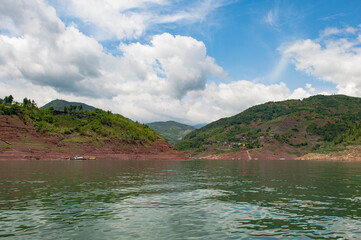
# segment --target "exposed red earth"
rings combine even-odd
[[[122,141],[118,139],[96,139],[77,136],[75,139],[73,135],[58,135],[47,133],[40,133],[36,132],[32,124],[26,124],[16,116],[8,116],[0,115],[0,160],[65,160],[73,158],[75,156],[87,156],[96,157],[97,160],[127,160],[136,159],[153,160],[172,159],[170,160],[189,159],[184,154],[180,152],[168,143],[164,141],[147,142],[133,141]]]
[[[313,153],[309,153],[301,156],[297,156],[293,154],[289,154],[285,149],[281,147],[275,151],[271,151],[266,148],[250,150],[243,149],[239,151],[235,152],[228,153],[216,155],[216,154],[203,155],[196,157],[203,159],[208,159],[231,160],[229,159],[238,160],[300,160],[333,161],[344,161],[348,162],[355,161],[361,161],[361,145],[356,145],[354,146],[348,146],[344,151],[328,153],[329,154]]]
[[[0,160],[65,160],[73,158],[75,156],[88,156],[95,157],[99,160],[130,160],[134,159],[155,160],[173,160],[190,159],[167,142],[163,141],[148,142],[132,141],[122,141],[118,139],[93,139],[80,136],[76,138],[72,135],[56,135],[48,133],[44,134],[36,132],[32,124],[27,125],[16,116],[8,116],[0,115]],[[264,141],[264,147],[259,149],[242,149],[236,152],[231,152],[220,154],[205,153],[197,156],[197,158],[210,159],[233,159],[252,160],[256,159],[263,160],[290,160],[294,159],[303,160],[320,160],[343,161],[361,161],[361,146],[349,146],[345,151],[326,154],[322,154],[310,153],[302,156],[293,154],[294,148],[286,144],[281,143],[269,145]]]
[[[337,152],[331,152],[326,154],[316,153],[311,153],[295,154],[295,149],[287,144],[281,143],[269,145],[265,143],[263,148],[255,149],[242,149],[238,151],[234,152],[230,152],[222,154],[210,154],[205,153],[201,155],[197,156],[197,158],[206,159],[214,159],[225,160],[229,159],[240,160],[238,159],[245,160],[305,160],[338,161],[361,161],[361,145],[353,145],[347,146],[345,150]]]

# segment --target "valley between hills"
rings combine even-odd
[[[301,100],[289,100],[277,102],[270,102],[252,107],[232,117],[220,119],[198,129],[190,126],[172,121],[143,124],[133,121],[119,114],[114,114],[109,111],[104,111],[82,103],[68,102],[61,100],[54,100],[39,109],[34,101],[25,98],[22,103],[15,102],[11,95],[0,100],[0,160],[23,160],[27,159],[44,160],[70,159],[74,156],[92,156],[99,160],[112,159],[185,159],[193,158],[216,159],[271,160],[288,160],[292,159],[305,160],[361,161],[361,98],[338,95],[325,96],[321,95],[314,96]]]

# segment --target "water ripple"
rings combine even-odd
[[[141,161],[123,162],[111,161],[100,164],[96,161],[87,163],[47,162],[20,165],[12,172],[1,170],[7,168],[6,162],[0,162],[0,237],[6,239],[211,239],[358,239],[361,234],[361,216],[360,209],[361,195],[359,191],[361,183],[360,174],[361,164],[337,164],[337,169],[334,163],[290,162],[284,161],[280,162],[214,161],[198,161]],[[56,171],[51,169],[55,163]]]

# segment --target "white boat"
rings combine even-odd
[[[94,157],[88,157],[76,156],[71,159],[72,160],[96,160],[96,158]]]

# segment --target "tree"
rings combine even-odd
[[[75,105],[70,105],[68,108],[69,112],[75,112],[77,108],[77,106]]]
[[[65,106],[63,111],[66,113],[68,112],[68,108]]]
[[[83,106],[81,105],[78,106],[78,111],[82,111],[83,110]]]
[[[8,95],[10,96],[5,96],[4,100],[5,104],[12,104],[12,103],[14,99],[12,95]]]
[[[23,100],[23,107],[27,107],[30,105],[28,104],[32,102],[30,101],[29,100],[26,96]]]
[[[33,100],[31,102],[31,106],[36,108],[37,107],[37,103]],[[30,99],[29,100],[30,102]]]
[[[12,104],[14,99],[12,95],[9,95],[8,100],[9,98],[9,104]]]

